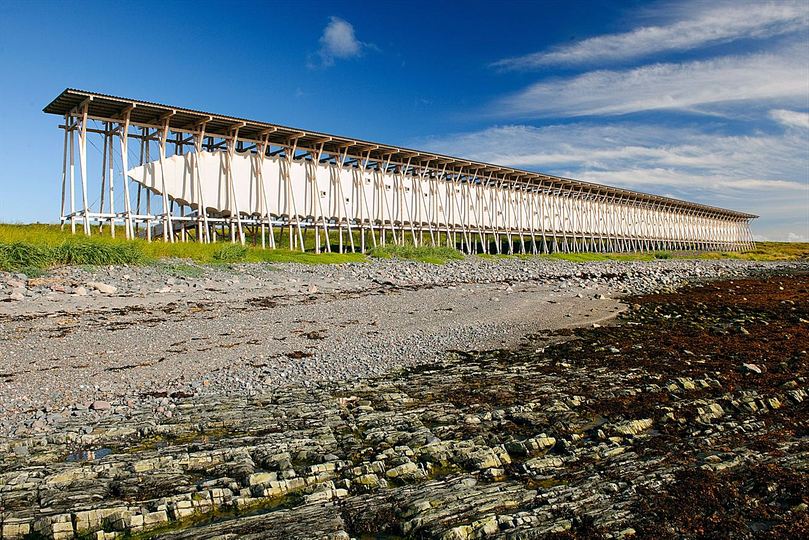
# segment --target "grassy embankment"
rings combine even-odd
[[[205,244],[193,242],[166,243],[161,240],[150,242],[143,240],[125,241],[123,228],[118,226],[116,238],[111,238],[108,227],[101,233],[94,227],[92,236],[88,238],[80,234],[72,235],[69,230],[63,231],[56,225],[18,225],[0,224],[0,270],[13,271],[34,271],[61,264],[90,265],[123,264],[146,264],[171,259],[185,259],[201,264],[249,262],[291,262],[332,264],[365,260],[365,256],[359,253],[328,253],[318,254],[291,250],[285,247],[274,250],[265,250],[253,245],[251,238],[246,246],[224,242]],[[279,238],[279,244],[286,246]]]
[[[333,231],[330,236],[333,252],[316,254],[314,250],[315,235],[311,232],[304,235],[305,252],[289,249],[288,235],[276,233],[277,250],[260,249],[260,239],[248,237],[246,247],[225,241],[207,244],[192,242],[165,243],[160,239],[150,242],[141,239],[130,241],[123,239],[124,231],[122,227],[116,228],[116,239],[112,238],[108,226],[101,233],[95,226],[91,237],[70,234],[68,227],[64,231],[57,225],[34,224],[30,225],[0,224],[0,270],[36,274],[49,267],[60,265],[171,264],[179,273],[195,273],[194,268],[171,259],[186,259],[198,264],[222,264],[246,262],[328,264],[365,261],[368,257],[361,253],[336,253],[340,237]],[[382,258],[399,257],[438,264],[463,257],[460,253],[450,248],[388,246],[371,249],[369,256]],[[349,249],[350,242],[346,232],[343,241],[345,249]],[[355,246],[359,249],[359,236],[356,231],[354,235]]]
[[[0,224],[0,270],[37,273],[48,267],[66,264],[82,265],[143,264],[155,263],[176,265],[179,271],[195,272],[193,268],[186,268],[171,259],[185,259],[200,264],[222,264],[244,262],[294,262],[314,264],[330,264],[367,261],[366,255],[359,253],[314,253],[314,235],[311,231],[303,237],[307,252],[288,249],[288,236],[277,232],[275,237],[279,249],[265,250],[257,246],[258,238],[248,237],[246,247],[225,242],[206,244],[190,242],[166,243],[162,241],[124,240],[123,228],[118,226],[116,239],[111,238],[108,227],[101,233],[94,227],[93,236],[72,235],[55,225],[22,225]],[[715,252],[698,254],[664,252],[637,254],[560,253],[540,256],[545,258],[581,262],[616,260],[623,261],[677,258],[729,258],[764,261],[809,259],[809,244],[768,242],[758,243],[756,250],[747,253]],[[393,257],[437,264],[464,257],[461,253],[449,247],[415,247],[411,245],[390,245],[371,248],[367,255],[383,259]],[[331,243],[336,250],[339,241],[337,233],[331,232]],[[490,255],[485,257],[533,257],[529,255]],[[359,236],[355,230],[354,237],[355,245],[359,248]],[[347,233],[344,237],[344,246],[349,246]]]
[[[461,260],[465,256],[459,251],[449,247],[415,246],[408,244],[404,245],[387,245],[383,247],[372,248],[369,252],[370,256],[378,258],[396,258],[413,260],[421,262],[436,264],[442,264],[450,260]]]
[[[543,258],[564,260],[574,262],[623,261],[637,261],[663,259],[734,259],[756,261],[780,261],[809,260],[809,243],[765,242],[758,242],[755,250],[747,252],[704,252],[698,253],[685,251],[681,252],[660,251],[647,253],[557,253],[538,256]],[[534,257],[531,255],[489,255],[486,257]]]
[[[757,242],[755,250],[743,253],[733,252],[711,252],[700,254],[701,258],[713,259],[726,258],[759,261],[780,261],[803,260],[809,260],[809,243],[804,242],[800,243],[794,242]]]

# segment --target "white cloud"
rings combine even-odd
[[[775,53],[720,57],[715,59],[682,63],[661,63],[623,70],[602,70],[589,72],[576,76],[538,82],[515,94],[502,99],[493,107],[498,115],[510,117],[543,117],[562,116],[615,115],[654,110],[685,110],[709,112],[740,103],[778,101],[779,105],[804,103],[809,92],[809,49],[801,44]]]
[[[416,145],[435,151],[482,161],[528,169],[599,183],[682,198],[687,200],[759,214],[762,218],[755,221],[755,228],[775,239],[786,240],[789,232],[809,230],[809,162],[804,152],[809,145],[809,132],[791,130],[772,135],[734,136],[708,134],[693,128],[673,128],[644,124],[599,125],[589,122],[538,127],[520,125],[502,126],[442,138],[419,141]]]
[[[550,171],[569,170],[591,174],[630,170],[673,171],[669,178],[657,173],[647,180],[636,175],[623,177],[623,182],[675,185],[685,177],[735,178],[738,183],[734,186],[722,185],[742,189],[760,186],[770,182],[775,186],[798,189],[809,180],[809,170],[804,152],[809,140],[805,133],[786,133],[774,135],[736,136],[707,134],[692,128],[668,128],[664,126],[634,123],[611,125],[576,123],[537,127],[521,125],[498,126],[479,131],[424,141],[422,145],[438,151],[495,163],[525,168],[537,168]]]
[[[802,242],[804,243],[809,242],[809,234],[799,234],[792,232],[788,233],[786,241],[791,242]]]
[[[809,129],[809,113],[800,112],[781,109],[770,110],[770,117],[782,124],[789,127],[796,127]]]
[[[332,16],[326,26],[320,39],[320,47],[318,54],[321,66],[329,66],[333,65],[336,59],[347,59],[361,56],[368,45],[358,40],[356,37],[353,25],[341,18]]]
[[[809,27],[809,3],[800,0],[763,3],[741,2],[719,6],[703,3],[688,3],[676,9],[684,17],[668,24],[653,26],[644,26],[628,32],[598,36],[583,40],[573,44],[514,58],[503,59],[492,65],[505,69],[528,69],[551,65],[573,65],[632,59],[670,51],[680,51],[747,38],[765,38]]]

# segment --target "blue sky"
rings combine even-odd
[[[424,149],[646,191],[761,214],[752,227],[760,239],[809,241],[809,2],[463,2],[194,2],[0,2],[0,163],[0,222],[57,221],[62,139],[55,118],[40,110],[66,86]]]

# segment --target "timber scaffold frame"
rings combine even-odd
[[[303,250],[306,231],[314,231],[314,251],[361,251],[384,244],[448,245],[469,253],[621,252],[667,250],[708,250],[741,251],[755,248],[749,224],[755,215],[561,177],[287,127],[67,88],[43,111],[62,116],[64,135],[61,183],[61,223],[90,236],[93,226],[109,226],[112,236],[121,225],[127,239],[215,242],[219,236],[243,244],[248,240],[273,249],[286,230],[289,247]],[[100,175],[90,175],[87,161],[92,161]],[[88,157],[88,143],[98,151]]]

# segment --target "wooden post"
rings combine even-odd
[[[193,156],[194,166],[194,186],[197,194],[198,240],[204,243],[211,243],[211,238],[210,228],[204,196],[204,191],[202,187],[202,178],[200,164],[202,158],[203,146],[202,148],[207,121],[202,121],[197,126],[198,130],[193,134],[195,151]],[[201,216],[201,222],[199,221]]]
[[[293,249],[293,241],[292,222],[293,212],[297,231],[297,238],[300,244],[301,251],[305,251],[305,247],[301,230],[301,226],[294,195],[291,185],[291,168],[297,147],[297,138],[294,138],[294,142],[291,147],[287,147],[287,157],[286,155],[287,168],[286,173],[287,203],[289,230],[290,235],[289,239],[290,245],[290,249]]]
[[[346,222],[352,254],[355,250],[353,232],[351,224],[351,217],[349,217],[345,199],[341,176],[338,173],[337,178],[338,195],[342,206],[344,218]],[[342,170],[347,157],[348,147],[346,147],[344,154],[339,160],[339,169]],[[340,229],[340,250],[342,253],[342,241],[343,231],[341,222]]]
[[[233,160],[235,156],[236,144],[238,137],[239,129],[245,124],[243,123],[231,128],[227,141],[227,170],[226,175],[228,179],[231,201],[231,217],[230,221],[231,237],[232,243],[235,239],[235,234],[238,232],[239,241],[241,245],[245,245],[245,237],[239,208],[236,193],[235,184],[232,167]],[[237,227],[237,231],[233,230],[233,214],[235,214]]]
[[[114,141],[112,129],[112,125],[110,124],[108,133],[105,138],[108,138],[108,171],[109,193],[109,210],[112,217],[110,219],[110,230],[111,238],[115,238],[115,215],[114,192],[114,175],[113,152]]]
[[[65,118],[63,149],[62,171],[61,180],[61,196],[60,219],[60,225],[63,230],[66,219],[65,215],[66,199],[67,168],[68,150],[67,146],[68,144],[69,117],[66,113]]]
[[[368,204],[367,195],[365,188],[365,179],[367,163],[370,158],[370,150],[368,150],[366,154],[365,158],[360,157],[358,164],[360,171],[360,186],[362,194],[361,204],[364,204],[365,210],[368,216],[368,225],[371,236],[373,247],[377,247],[377,239],[374,230],[374,223],[376,220],[376,213],[371,211]],[[376,189],[376,185],[375,181],[372,185],[372,190],[375,194]],[[381,223],[382,229],[384,229],[384,222]]]
[[[163,237],[164,241],[174,242],[174,234],[168,195],[166,187],[164,166],[166,155],[166,144],[169,128],[169,119],[174,114],[173,112],[164,116],[162,120],[162,124],[159,136],[159,162],[161,173],[161,186],[163,206]]]
[[[76,123],[74,118],[73,126],[70,130],[69,139],[70,148],[69,153],[69,164],[70,190],[69,188],[70,196],[70,211],[71,231],[72,235],[76,233],[75,199],[75,159],[74,155],[75,141],[74,135]]]
[[[103,213],[105,205],[105,197],[107,174],[107,168],[108,146],[109,136],[108,138],[109,124],[106,122],[103,123],[104,128],[103,135],[101,166],[101,181],[100,200],[99,213]],[[103,230],[103,219],[99,219],[98,228],[101,233]]]
[[[84,234],[88,237],[91,233],[90,229],[87,184],[87,152],[86,148],[87,138],[87,129],[88,103],[85,102],[82,108],[82,115],[81,126],[79,134],[79,151],[80,169],[82,180],[82,195],[84,226]]]
[[[122,171],[122,178],[124,189],[125,221],[125,235],[127,239],[133,239],[134,235],[129,186],[129,180],[127,176],[128,164],[128,137],[130,121],[131,107],[124,114],[119,133],[120,140]]]

